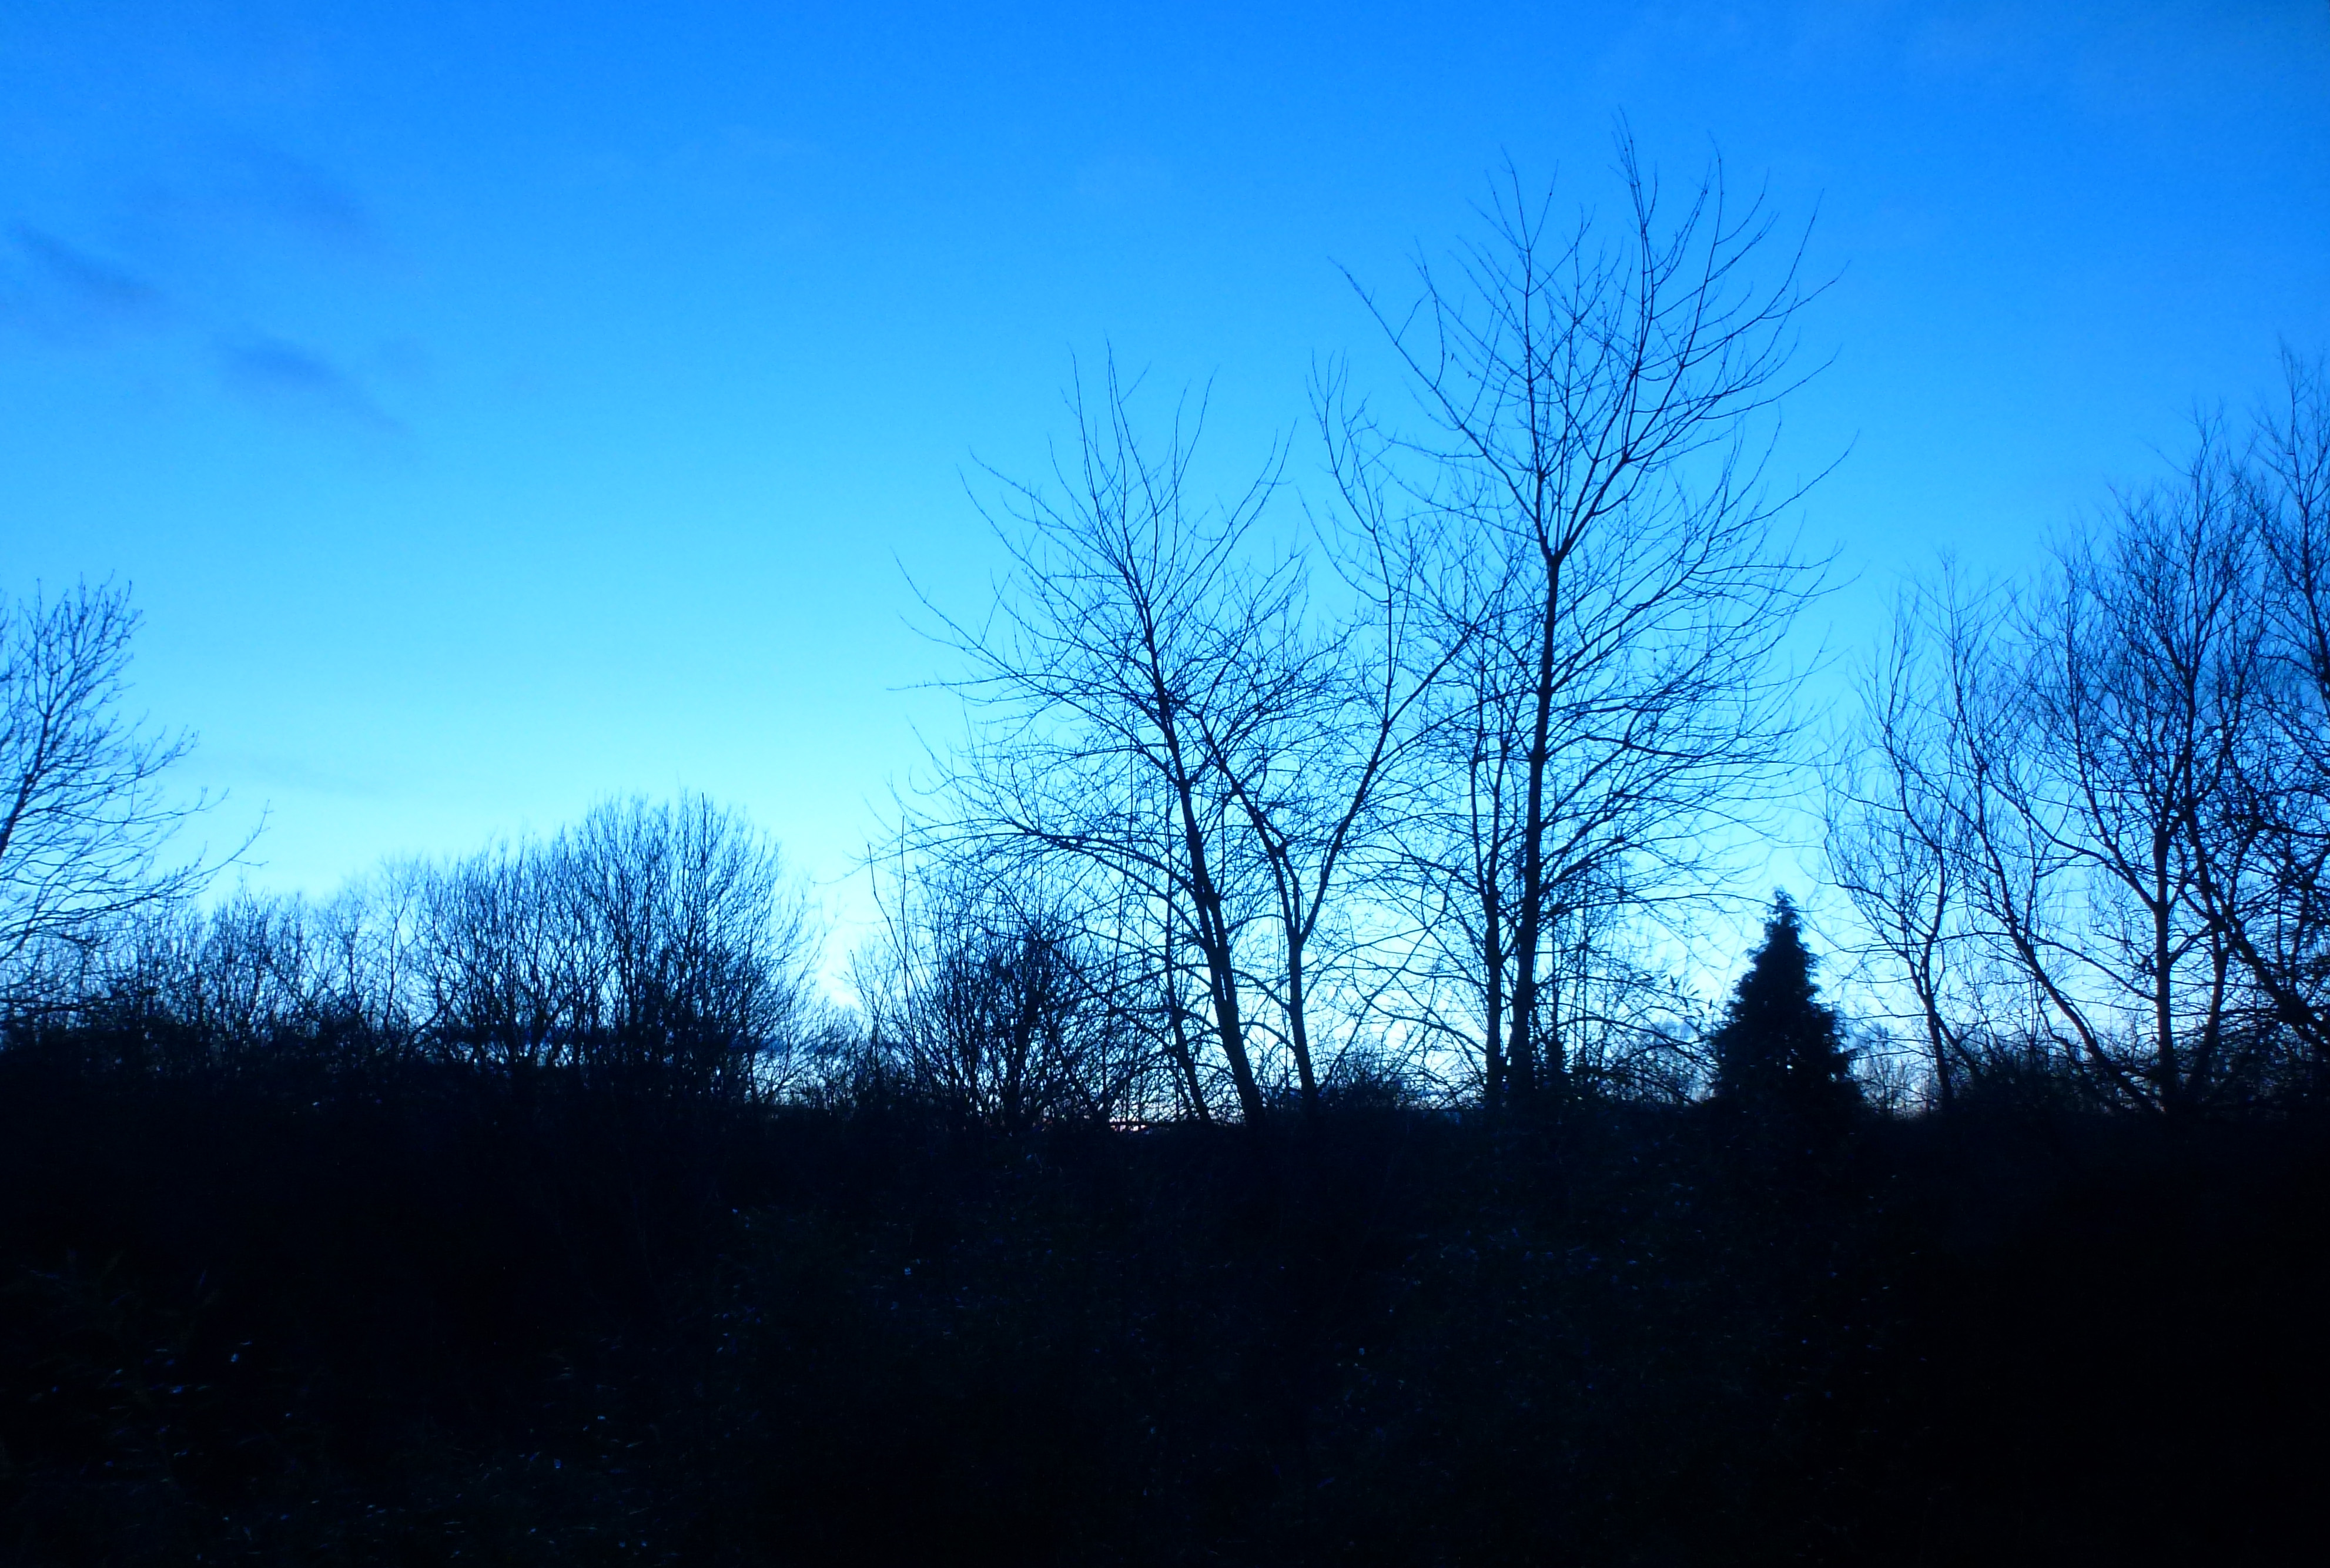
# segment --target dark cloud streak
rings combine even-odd
[[[402,433],[404,425],[380,407],[354,377],[317,352],[276,338],[255,336],[220,340],[215,346],[221,367],[230,386],[263,405],[355,421],[378,430]]]
[[[321,167],[271,146],[248,143],[236,147],[231,155],[232,170],[221,192],[229,208],[271,222],[316,241],[346,250],[371,250],[380,246],[380,234],[366,207],[351,188]]]
[[[325,168],[265,141],[223,137],[194,153],[194,162],[130,187],[113,224],[116,244],[96,250],[32,221],[0,219],[0,325],[56,349],[98,351],[128,349],[132,337],[163,337],[209,359],[225,392],[272,416],[395,433],[406,430],[336,354],[272,333],[251,314],[251,282],[263,279],[275,288],[337,281],[334,275],[372,270],[392,250],[357,191]],[[130,260],[127,265],[115,255],[126,245]]]
[[[169,314],[167,297],[159,288],[38,228],[19,222],[8,228],[18,251],[30,260],[34,285],[25,302],[45,325],[81,328],[159,325]]]

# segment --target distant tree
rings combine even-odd
[[[1826,856],[1831,881],[1852,901],[1862,931],[1859,955],[1865,972],[1899,986],[1909,1006],[1901,1011],[1922,1038],[1934,1101],[1946,1111],[1989,1036],[1984,982],[1994,977],[1969,887],[1979,876],[1975,813],[1965,808],[1976,784],[1952,740],[1965,726],[1955,719],[1977,694],[1967,689],[1976,649],[1991,646],[1995,618],[1988,598],[1965,591],[1953,565],[1946,562],[1938,581],[1909,585],[1897,600],[1890,635],[1861,675],[1861,721],[1825,779]]]
[[[1017,1134],[1053,1121],[1109,1121],[1136,1110],[1145,1076],[1160,1065],[1134,1016],[1117,1003],[1111,954],[1079,930],[1074,915],[1024,895],[1023,889],[942,879],[934,885],[891,886],[882,937],[857,954],[852,975],[876,1056],[920,1098],[962,1119]]]
[[[1715,1099],[1756,1116],[1772,1118],[1794,1127],[1835,1124],[1861,1103],[1834,1011],[1821,1001],[1813,973],[1816,961],[1804,942],[1798,913],[1785,892],[1776,897],[1762,945],[1737,986],[1724,1022],[1711,1040],[1716,1067]]]
[[[726,1094],[751,1095],[779,1090],[821,1045],[826,1021],[815,999],[818,935],[772,843],[739,813],[692,794],[666,804],[633,798],[606,802],[551,840],[489,852],[448,868],[434,878],[421,944],[432,994],[433,1032],[459,1056],[507,1068],[564,1064],[596,1079],[649,1077]]]
[[[421,868],[412,969],[424,999],[417,1010],[434,1051],[516,1073],[544,1065],[580,1066],[601,1021],[604,967],[561,841],[498,846],[446,866]]]
[[[123,1066],[232,1068],[294,1053],[346,1060],[431,1059],[520,1078],[549,1070],[596,1083],[748,1098],[781,1095],[828,1064],[848,1030],[819,995],[819,933],[774,844],[739,813],[685,793],[671,802],[613,799],[550,837],[505,845],[450,864],[397,863],[321,902],[244,890],[200,908],[194,900],[153,901],[87,929],[71,968],[58,964],[39,994],[43,1024],[74,1026]]]
[[[204,803],[175,798],[165,789],[162,776],[191,749],[192,737],[152,731],[122,712],[130,644],[138,619],[123,587],[81,584],[57,598],[0,603],[0,998],[21,1006],[38,976],[99,942],[109,925],[134,911],[191,895],[216,872],[218,863],[195,858],[173,864],[166,852],[176,829]]]

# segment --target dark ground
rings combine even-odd
[[[784,1111],[437,1072],[305,1071],[175,1080],[92,1072],[18,1051],[0,1057],[0,1557],[26,1563],[791,1562],[1843,1563],[2318,1561],[2330,1372],[2330,1137],[2302,1120],[2175,1127],[2008,1099],[1945,1119],[1867,1123],[1839,1147],[1806,1153],[1708,1114],[1602,1105],[1503,1127],[1363,1105],[1263,1136],[1205,1128],[989,1140],[896,1106]]]

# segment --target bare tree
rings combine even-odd
[[[2201,890],[2241,966],[2268,999],[2277,1022],[2302,1041],[2317,1081],[2330,1075],[2330,365],[2285,351],[2283,394],[2278,404],[2261,411],[2238,478],[2240,529],[2261,543],[2265,558],[2264,720],[2242,751],[2237,804],[2219,843],[2254,875],[2206,877]]]
[[[409,960],[425,972],[424,1034],[454,1056],[513,1072],[563,1065],[593,1077],[643,1077],[744,1096],[781,1090],[823,1044],[827,1025],[812,983],[818,947],[804,902],[785,879],[777,848],[740,815],[695,795],[664,805],[635,798],[605,803],[549,840],[498,848],[444,868],[429,877],[418,952]]]
[[[2038,1005],[2027,1021],[2122,1100],[2174,1112],[2196,1108],[2255,1076],[2273,1044],[2242,972],[2237,932],[2247,915],[2275,902],[2256,787],[2271,691],[2261,550],[2242,512],[2239,464],[2209,427],[2176,482],[2121,494],[2106,525],[2073,537],[2032,593],[1990,602],[1927,594],[1909,612],[1937,650],[1929,662],[1912,652],[1912,628],[1898,632],[1893,661],[1871,685],[1869,755],[1858,781],[1833,795],[1832,862],[1881,950],[1917,998],[1941,1095],[1989,1027],[1963,978],[1985,958],[2012,970]]]
[[[393,1057],[417,1043],[409,1013],[380,993],[395,974],[394,963],[377,965],[367,897],[354,889],[320,905],[298,895],[272,895],[244,888],[204,907],[186,900],[147,904],[112,921],[81,949],[87,959],[71,989],[52,997],[58,1015],[80,1029],[81,1042],[121,1067],[172,1072],[239,1067],[286,1055],[374,1061]]]
[[[600,1029],[601,955],[567,879],[564,857],[555,844],[526,843],[499,846],[422,874],[418,965],[425,989],[421,1032],[436,1049],[458,1059],[514,1073],[557,1065],[576,1065],[587,1040]]]
[[[1265,1114],[1264,1087],[1252,1048],[1250,984],[1241,945],[1263,909],[1238,842],[1244,814],[1218,763],[1250,742],[1282,691],[1254,677],[1251,649],[1285,646],[1296,617],[1299,581],[1293,562],[1255,560],[1254,529],[1276,483],[1278,460],[1227,506],[1203,507],[1189,490],[1197,426],[1176,420],[1159,451],[1144,447],[1112,364],[1098,408],[1075,397],[1076,454],[1057,467],[1058,499],[1037,485],[1012,484],[1010,513],[993,520],[1012,564],[994,616],[976,627],[939,614],[944,639],[967,657],[971,671],[959,685],[980,722],[961,751],[945,761],[943,819],[912,829],[920,847],[971,848],[1008,875],[1015,861],[1037,875],[1046,862],[1077,860],[1139,902],[1159,929],[1157,981],[1179,1031],[1187,1016],[1181,953],[1194,953],[1195,988],[1243,1117],[1259,1122]]]
[[[1102,410],[1078,404],[1078,458],[1060,477],[1066,501],[1020,485],[1000,532],[1015,567],[996,619],[975,630],[950,620],[947,635],[973,665],[961,688],[981,712],[973,741],[948,763],[948,820],[933,826],[924,851],[981,859],[993,877],[1057,877],[1059,861],[1078,861],[1110,890],[1113,952],[1147,952],[1169,1059],[1180,1064],[1193,1109],[1206,1104],[1193,1024],[1208,1038],[1247,1121],[1264,1117],[1274,1063],[1283,1067],[1308,1114],[1363,1014],[1372,864],[1421,735],[1429,692],[1463,645],[1444,646],[1419,586],[1424,537],[1390,512],[1364,418],[1328,382],[1317,401],[1339,502],[1318,533],[1336,572],[1331,609],[1312,603],[1304,559],[1264,551],[1255,530],[1276,482],[1277,462],[1228,506],[1198,508],[1186,489],[1196,431],[1176,425],[1153,457],[1135,431],[1125,389],[1111,373]]]
[[[1380,907],[1384,893],[1395,891],[1392,829],[1419,808],[1417,763],[1429,741],[1433,694],[1469,649],[1465,636],[1444,637],[1431,585],[1447,571],[1435,517],[1403,504],[1389,468],[1386,439],[1335,369],[1314,383],[1314,407],[1334,500],[1320,535],[1343,607],[1302,625],[1281,615],[1236,649],[1235,700],[1224,707],[1238,726],[1226,732],[1207,712],[1198,715],[1208,759],[1246,831],[1242,846],[1264,872],[1278,959],[1264,978],[1307,1113],[1317,1109],[1321,1081],[1353,1044],[1388,968],[1383,948],[1413,923]],[[1335,1016],[1342,1035],[1336,1053],[1324,1062],[1313,1024],[1323,1011]]]
[[[154,732],[123,713],[129,647],[138,621],[124,587],[81,585],[56,599],[0,603],[0,975],[20,999],[31,968],[99,940],[109,923],[134,911],[185,897],[204,885],[222,863],[194,858],[173,864],[167,856],[173,836],[205,802],[177,798],[165,789],[164,775],[191,750],[191,736]]]
[[[1227,506],[1201,510],[1188,493],[1193,434],[1144,449],[1112,371],[1100,408],[1077,401],[1077,452],[1055,474],[1065,500],[1017,484],[999,529],[1014,567],[995,616],[977,626],[942,617],[980,723],[944,770],[943,808],[922,839],[1005,864],[1079,859],[1143,902],[1160,930],[1155,971],[1176,1042],[1199,1011],[1246,1119],[1264,1115],[1268,1063],[1283,1063],[1307,1106],[1315,1105],[1327,1050],[1349,1047],[1367,1016],[1410,1041],[1449,1035],[1448,982],[1469,985],[1488,1096],[1566,1079],[1576,1043],[1592,1034],[1597,1068],[1672,1043],[1620,930],[1681,890],[1719,823],[1738,817],[1785,758],[1789,726],[1776,648],[1820,573],[1769,538],[1773,518],[1795,498],[1766,485],[1774,402],[1790,387],[1791,320],[1804,300],[1792,255],[1764,288],[1747,275],[1772,233],[1760,203],[1732,213],[1714,175],[1676,218],[1621,144],[1630,221],[1607,247],[1590,218],[1561,234],[1513,191],[1450,288],[1427,271],[1421,322],[1385,323],[1435,427],[1430,441],[1388,439],[1331,374],[1317,401],[1336,497],[1324,554],[1337,567],[1337,614],[1317,612],[1300,558],[1265,555],[1255,533],[1278,464]]]
[[[1974,861],[1963,795],[1966,780],[1957,772],[1947,710],[1932,700],[1969,644],[1980,610],[1965,599],[1948,565],[1937,588],[1912,587],[1897,600],[1890,636],[1861,681],[1861,723],[1826,778],[1826,855],[1830,875],[1852,902],[1867,938],[1863,956],[1880,967],[1880,984],[1906,987],[1937,1103],[1948,1107],[1970,1059],[1980,1006],[1968,996],[1967,977],[1980,967],[1979,941],[1971,925],[1967,880]]]
[[[741,1097],[783,1093],[836,1048],[840,1025],[817,992],[818,941],[804,899],[785,876],[775,846],[736,813],[689,794],[674,802],[610,801],[552,838],[503,845],[449,864],[395,864],[322,902],[242,890],[205,909],[185,900],[149,902],[81,933],[83,962],[57,1006],[117,1043],[124,1063],[223,1066],[284,1051],[352,1059],[432,1058],[522,1078],[554,1069],[589,1080]]]
[[[871,1046],[918,1094],[970,1120],[1014,1133],[1058,1120],[1117,1121],[1138,1114],[1159,1062],[1138,984],[1123,985],[1119,949],[1088,933],[1086,914],[1058,899],[1058,888],[983,876],[975,865],[924,864],[882,886],[882,937],[855,955],[851,975],[866,1015]]]
[[[1442,604],[1448,646],[1463,646],[1436,703],[1442,780],[1435,807],[1412,836],[1418,883],[1446,891],[1426,919],[1423,944],[1472,991],[1483,1091],[1492,1102],[1562,1082],[1569,1065],[1548,955],[1564,926],[1606,929],[1614,912],[1639,914],[1691,880],[1719,824],[1745,811],[1786,757],[1788,680],[1775,664],[1779,643],[1821,574],[1770,536],[1773,522],[1803,491],[1767,486],[1777,401],[1793,387],[1800,251],[1775,247],[1773,221],[1760,199],[1736,208],[1717,166],[1673,212],[1624,137],[1617,148],[1625,213],[1607,228],[1588,213],[1565,229],[1509,175],[1488,213],[1489,238],[1462,251],[1451,278],[1423,269],[1420,306],[1399,317],[1368,299],[1416,387],[1433,433],[1408,449],[1423,463],[1414,493],[1443,514],[1458,563]]]

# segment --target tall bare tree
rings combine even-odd
[[[942,636],[971,666],[959,688],[977,711],[977,726],[961,751],[947,759],[942,818],[912,830],[923,848],[971,849],[1005,874],[1064,858],[1081,862],[1137,899],[1160,925],[1158,982],[1179,1029],[1184,1017],[1181,953],[1194,953],[1196,987],[1242,1116],[1258,1123],[1265,1115],[1264,1084],[1255,1060],[1243,944],[1260,911],[1237,845],[1242,815],[1217,763],[1248,743],[1280,694],[1275,681],[1253,677],[1252,649],[1284,646],[1293,635],[1301,584],[1293,562],[1259,558],[1255,528],[1277,482],[1278,459],[1227,505],[1207,506],[1189,489],[1198,420],[1175,420],[1160,449],[1144,444],[1112,364],[1096,405],[1075,392],[1075,453],[1055,467],[1057,494],[1037,484],[1010,484],[1008,511],[992,519],[1012,564],[993,616],[976,626],[937,610]]]
[[[1278,465],[1226,507],[1199,508],[1187,491],[1195,432],[1176,426],[1153,455],[1136,432],[1125,388],[1111,374],[1101,408],[1079,404],[1077,460],[1057,477],[1067,499],[1020,486],[1001,532],[1015,568],[997,620],[975,629],[950,620],[947,633],[973,666],[961,688],[982,712],[972,742],[950,761],[948,821],[933,826],[952,855],[973,845],[993,875],[1037,875],[1039,864],[1080,861],[1117,892],[1119,933],[1148,929],[1169,1053],[1194,1082],[1198,1011],[1246,1120],[1264,1117],[1274,1067],[1284,1069],[1307,1112],[1359,1026],[1368,897],[1388,812],[1396,815],[1433,688],[1463,645],[1444,646],[1420,584],[1426,537],[1389,510],[1366,423],[1331,383],[1318,390],[1338,503],[1317,534],[1334,574],[1331,606],[1312,602],[1306,560],[1264,546],[1257,531]],[[1122,918],[1126,893],[1142,908],[1138,920]]]
[[[1442,604],[1447,642],[1463,645],[1437,704],[1444,783],[1422,852],[1421,879],[1450,890],[1425,934],[1469,979],[1478,1022],[1482,1084],[1491,1101],[1562,1082],[1568,1065],[1548,956],[1559,930],[1647,909],[1703,860],[1714,827],[1748,808],[1786,757],[1788,679],[1775,659],[1796,610],[1819,587],[1820,573],[1772,533],[1803,486],[1769,484],[1779,400],[1796,384],[1795,321],[1809,296],[1800,279],[1801,248],[1779,244],[1762,199],[1734,204],[1718,165],[1673,208],[1624,137],[1617,146],[1624,213],[1606,224],[1588,212],[1564,226],[1509,173],[1486,214],[1490,231],[1444,276],[1424,267],[1418,307],[1399,316],[1366,296],[1410,378],[1431,428],[1408,451],[1422,461],[1415,492],[1444,515],[1460,567]]]
[[[1313,1026],[1321,1011],[1334,1015],[1345,1048],[1351,1046],[1387,965],[1379,948],[1408,921],[1382,909],[1396,826],[1420,808],[1418,762],[1430,741],[1433,695],[1469,649],[1465,636],[1444,637],[1432,587],[1449,571],[1436,519],[1399,495],[1385,438],[1337,366],[1315,383],[1313,406],[1333,497],[1318,534],[1340,605],[1301,624],[1281,619],[1237,649],[1237,730],[1225,732],[1201,714],[1208,760],[1246,830],[1241,848],[1263,868],[1277,959],[1263,978],[1307,1111],[1316,1111],[1324,1063]]]

